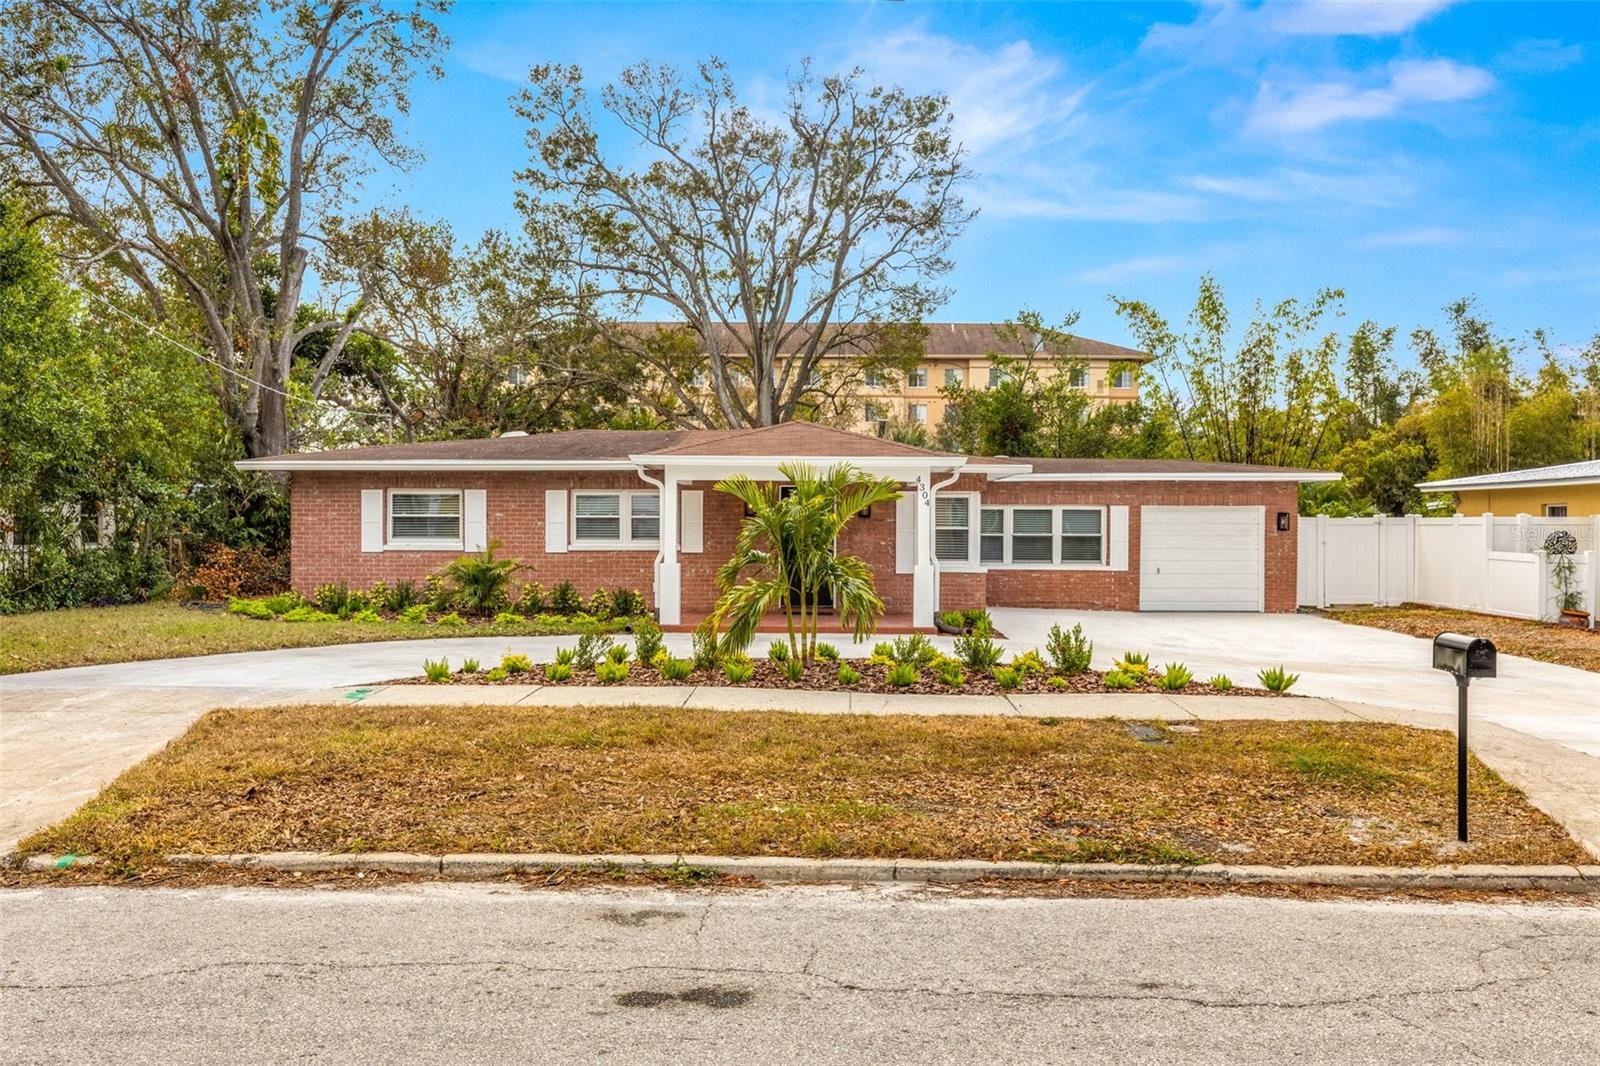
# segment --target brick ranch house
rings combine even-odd
[[[1125,610],[1289,612],[1296,608],[1297,484],[1338,475],[1290,468],[1176,461],[980,458],[942,453],[813,423],[731,431],[577,431],[304,453],[241,461],[240,468],[287,473],[291,484],[291,582],[304,593],[330,581],[358,586],[423,578],[460,553],[500,540],[505,554],[527,565],[523,579],[574,583],[581,593],[621,586],[642,590],[664,626],[680,624],[714,606],[714,570],[731,555],[743,505],[713,488],[717,480],[740,472],[759,480],[780,480],[779,463],[800,459],[822,468],[841,462],[899,481],[906,489],[894,505],[874,508],[849,526],[840,548],[861,555],[873,569],[886,610],[928,628],[939,610],[1000,606]]]

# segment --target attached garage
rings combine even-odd
[[[1150,611],[1223,611],[1256,612],[1265,610],[1265,508],[1257,506],[1141,506],[1140,609]]]

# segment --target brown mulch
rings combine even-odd
[[[1454,741],[1449,733],[1376,723],[1231,721],[1191,724],[1192,733],[1098,719],[730,714],[674,708],[386,707],[341,705],[217,710],[201,718],[184,736],[125,773],[70,818],[21,842],[23,853],[97,855],[134,870],[177,852],[333,851],[639,853],[1073,861],[1390,865],[1582,863],[1589,860],[1561,828],[1485,766],[1470,762],[1473,842],[1454,843]]]
[[[1160,693],[1185,696],[1214,695],[1269,697],[1275,695],[1264,688],[1239,685],[1221,693],[1200,678],[1177,690],[1162,689],[1148,677],[1130,689],[1106,689],[1102,672],[1091,669],[1075,675],[1055,675],[1066,683],[1061,686],[1050,685],[1051,675],[1029,672],[1014,689],[1004,688],[989,675],[966,669],[966,682],[957,688],[942,684],[929,669],[920,670],[918,680],[907,686],[895,686],[886,681],[887,667],[864,660],[844,660],[862,675],[858,683],[846,686],[838,680],[838,662],[818,661],[809,665],[799,681],[790,680],[777,663],[763,659],[753,660],[754,674],[747,682],[732,683],[718,668],[696,668],[685,680],[668,680],[652,667],[632,660],[628,676],[619,685],[649,687],[731,686],[744,688],[924,695],[1003,695],[1025,693]],[[446,681],[431,681],[425,676],[411,676],[378,684],[493,685],[520,685],[593,686],[603,684],[591,669],[574,667],[573,676],[563,683],[546,679],[542,664],[535,664],[532,672],[512,674],[499,681],[487,679],[482,672],[472,674],[454,673]]]
[[[1455,631],[1490,639],[1500,652],[1600,673],[1600,631],[1548,623],[1417,604],[1406,604],[1398,607],[1365,607],[1331,608],[1324,612],[1328,617],[1347,623],[1368,626],[1430,639],[1444,631]]]

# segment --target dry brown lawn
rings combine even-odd
[[[128,771],[70,818],[23,841],[25,852],[96,854],[138,864],[173,852],[334,851],[653,853],[1307,864],[1576,863],[1585,856],[1562,830],[1492,772],[1472,764],[1473,843],[1459,850],[1453,843],[1453,739],[1449,734],[1369,723],[1223,722],[1144,743],[1119,722],[723,713],[649,708],[556,709],[515,707],[419,708],[307,707],[211,711],[168,748]]]
[[[1408,604],[1398,607],[1358,607],[1329,609],[1326,614],[1340,621],[1389,630],[1431,639],[1440,632],[1451,630],[1491,639],[1499,652],[1600,672],[1600,631],[1416,604]]]

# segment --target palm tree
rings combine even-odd
[[[782,604],[791,653],[805,663],[815,658],[819,607],[824,591],[831,591],[833,605],[859,641],[872,633],[884,610],[869,567],[858,556],[839,554],[836,539],[855,516],[873,505],[892,501],[900,495],[899,485],[891,478],[871,476],[848,464],[837,465],[820,474],[809,464],[791,462],[778,467],[790,486],[757,482],[742,474],[720,481],[714,488],[743,502],[748,515],[740,529],[733,555],[716,573],[720,596],[708,621],[714,632],[727,626],[722,639],[723,650],[741,650],[750,644],[763,616],[776,604]]]

